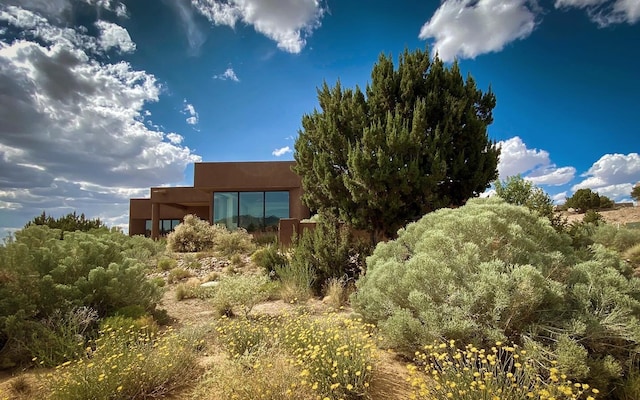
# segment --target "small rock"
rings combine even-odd
[[[203,283],[199,286],[204,287],[214,287],[218,285],[220,283],[217,281],[211,281]]]

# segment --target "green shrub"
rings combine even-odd
[[[276,265],[274,271],[280,282],[279,293],[281,298],[287,302],[292,302],[305,301],[310,298],[313,294],[312,286],[316,278],[314,271],[309,263],[300,263],[292,264]]]
[[[606,223],[603,216],[601,214],[594,210],[588,210],[585,214],[582,221],[583,223],[587,223],[596,225],[600,225]]]
[[[572,378],[587,371],[586,381],[596,381],[603,371],[615,372],[616,367],[627,368],[626,361],[637,356],[640,343],[640,281],[631,277],[628,266],[615,253],[600,246],[592,246],[589,259],[582,261],[576,257],[568,236],[556,232],[546,218],[541,218],[524,208],[507,204],[498,198],[472,199],[464,206],[455,210],[443,209],[427,215],[399,232],[398,240],[379,244],[367,261],[368,271],[357,283],[358,292],[351,298],[352,306],[368,320],[376,323],[391,343],[402,350],[413,352],[419,345],[445,338],[479,346],[507,340],[539,350],[539,365],[548,367],[552,361],[559,361],[572,370],[562,371]]]
[[[169,271],[167,278],[168,283],[174,283],[179,281],[190,277],[193,276],[192,273],[187,270],[183,268],[175,268]]]
[[[618,227],[612,224],[602,224],[595,228],[592,236],[595,243],[601,244],[609,248],[615,249],[619,252],[623,252],[637,244],[640,244],[640,230],[627,228],[623,226]]]
[[[269,278],[263,275],[237,275],[235,276],[227,276],[220,279],[219,283],[216,287],[212,299],[212,304],[219,315],[233,315],[233,308],[240,308],[246,317],[254,306],[259,303],[268,299],[271,293],[272,287],[269,282]]]
[[[323,286],[328,279],[333,278],[356,279],[360,274],[364,265],[363,261],[366,254],[366,247],[354,240],[348,227],[329,215],[323,215],[314,229],[306,230],[295,242],[290,263],[293,270],[301,270],[306,267],[315,272],[315,277],[312,288],[315,294],[321,294]]]
[[[265,232],[263,233],[255,234],[253,235],[254,241],[258,246],[268,246],[277,245],[278,241],[278,237],[277,233],[271,232]]]
[[[178,333],[168,330],[157,335],[144,330],[140,331],[121,326],[113,327],[108,326],[102,331],[97,339],[89,344],[87,357],[62,364],[46,378],[46,385],[51,388],[50,399],[55,400],[86,400],[90,399],[101,400],[119,400],[163,397],[191,383],[197,376],[198,370],[196,353],[201,344],[200,340],[192,337],[188,338]]]
[[[616,389],[614,393],[617,399],[622,400],[635,400],[640,399],[640,367],[636,365],[631,369],[625,377],[623,381]]]
[[[215,289],[211,287],[203,287],[199,285],[194,285],[182,283],[177,285],[175,293],[176,299],[180,301],[182,300],[195,298],[202,299],[209,299],[215,296]]]
[[[127,318],[137,319],[147,316],[147,311],[142,307],[138,305],[130,305],[121,308],[116,311],[114,315]]]
[[[636,269],[640,268],[640,242],[632,247],[626,250],[624,254],[624,258],[629,262],[632,268]]]
[[[187,254],[182,257],[182,262],[184,267],[193,270],[197,270],[203,267],[200,261],[199,254],[198,255],[192,254]]]
[[[196,216],[190,214],[185,216],[182,223],[175,227],[174,231],[167,236],[167,245],[170,250],[176,252],[198,252],[208,250],[213,248],[216,236],[222,231],[226,231],[226,229],[218,225],[211,225],[206,221],[200,219]]]
[[[239,228],[232,232],[226,231],[221,232],[216,238],[214,247],[216,251],[225,256],[229,257],[241,254],[249,254],[255,249],[255,245],[253,242],[253,238],[246,230]]]
[[[82,307],[71,310],[65,314],[57,313],[38,323],[30,323],[22,326],[30,328],[22,344],[37,364],[46,367],[52,367],[66,361],[74,359],[84,353],[86,334],[95,328],[98,317],[96,312],[86,307]],[[10,321],[7,328],[14,329],[18,326],[12,326]]]
[[[254,263],[258,266],[264,269],[266,273],[270,276],[275,276],[275,267],[280,266],[287,265],[289,261],[287,257],[279,251],[278,247],[274,245],[267,245],[269,246],[262,247],[258,249],[252,254],[251,258]]]
[[[163,258],[158,261],[158,268],[162,271],[169,271],[177,266],[177,260],[170,258]]]
[[[66,233],[61,241],[60,230],[33,225],[15,233],[15,239],[0,247],[0,350],[0,365],[8,366],[20,362],[26,362],[42,351],[51,354],[51,362],[60,359],[60,355],[70,355],[62,333],[47,322],[69,314],[82,307],[95,311],[100,318],[127,306],[136,305],[148,311],[152,311],[160,297],[159,288],[146,277],[147,265],[129,255],[133,244],[149,244],[148,239],[131,238],[121,233],[97,230],[89,233],[79,231]],[[57,339],[61,340],[59,349],[55,349]]]
[[[553,202],[549,196],[540,188],[535,185],[530,181],[526,180],[519,175],[509,177],[503,181],[498,180],[493,183],[498,196],[510,204],[525,206],[530,209],[537,212],[540,216],[551,217],[553,213]]]

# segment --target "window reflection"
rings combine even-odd
[[[238,220],[238,192],[214,192],[213,209],[214,207],[213,216],[213,220],[215,224],[220,224],[226,226],[228,229],[233,230],[237,228]]]
[[[281,218],[289,218],[289,191],[275,191],[273,192],[215,192],[213,198],[213,223],[225,225],[228,229],[233,230],[239,227],[245,228],[249,232],[277,230],[278,223]]]

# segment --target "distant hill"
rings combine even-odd
[[[640,227],[640,207],[636,206],[637,207],[620,207],[609,210],[598,211],[603,217],[607,223],[625,225],[630,223],[634,227]],[[581,221],[585,214],[571,213],[562,210],[561,215],[567,217],[569,222],[577,221]]]

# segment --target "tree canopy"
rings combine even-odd
[[[318,90],[319,109],[303,116],[301,129],[295,144],[295,172],[301,176],[304,192],[303,200],[313,210],[327,210],[354,226],[371,231],[377,237],[394,237],[397,229],[427,213],[442,207],[463,205],[468,198],[482,193],[497,176],[499,150],[487,135],[487,126],[493,122],[492,111],[497,101],[490,89],[485,93],[478,89],[472,76],[463,79],[457,62],[447,68],[437,56],[431,59],[427,51],[412,51],[404,50],[396,69],[390,56],[382,54],[372,70],[371,80],[364,93],[357,85],[355,89],[343,88],[339,80],[333,88],[325,82]]]
[[[633,188],[631,193],[631,197],[637,201],[640,201],[640,183],[637,183]]]
[[[43,211],[41,215],[35,217],[24,226],[27,227],[34,225],[43,225],[53,229],[59,229],[64,232],[68,232],[81,231],[86,232],[95,229],[105,227],[104,223],[99,218],[91,219],[87,219],[84,213],[78,215],[75,211],[59,218],[55,218]]]
[[[605,196],[597,193],[588,188],[584,188],[576,191],[571,197],[566,200],[565,207],[572,208],[585,212],[589,210],[612,208],[614,204],[612,200]]]

